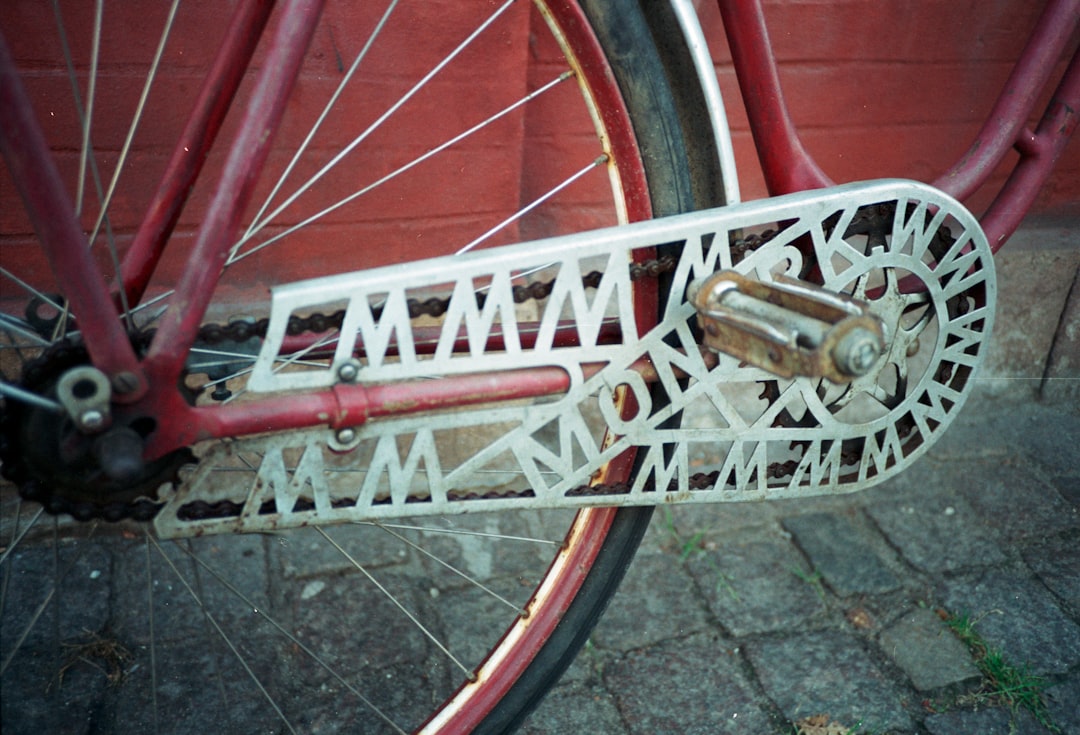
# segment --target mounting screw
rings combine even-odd
[[[91,409],[84,412],[79,416],[78,421],[81,428],[91,432],[95,432],[104,428],[106,422],[104,414],[100,411],[95,409]]]
[[[356,381],[360,373],[360,363],[356,360],[348,360],[340,365],[337,370],[337,378],[343,382],[351,383]]]
[[[881,355],[881,347],[877,335],[864,327],[856,327],[841,338],[832,351],[832,355],[839,370],[847,375],[859,377],[868,373]]]
[[[126,371],[122,371],[113,376],[111,383],[113,390],[121,394],[128,394],[134,392],[138,387],[139,382],[137,376],[130,372]]]
[[[339,443],[344,445],[353,442],[356,438],[356,431],[352,428],[343,428],[336,432],[335,438]]]

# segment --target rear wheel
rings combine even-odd
[[[651,517],[651,509],[613,509],[433,519],[422,524],[352,526],[269,535],[225,536],[164,545],[135,524],[75,523],[42,515],[4,488],[3,636],[4,732],[37,732],[75,721],[108,731],[215,731],[234,718],[246,731],[391,732],[426,726],[428,730],[501,732],[518,725],[573,659],[620,580]],[[710,147],[685,120],[699,93],[671,73],[682,51],[667,38],[669,21],[630,2],[501,4],[401,3],[377,33],[385,8],[329,6],[312,48],[245,232],[207,318],[218,322],[255,320],[265,285],[684,211],[711,204],[716,171],[689,168],[687,151]],[[131,41],[127,29],[147,26],[145,11],[104,6],[101,41],[76,37],[72,29],[98,27],[84,3],[60,7],[61,35],[50,8],[29,2],[7,4],[0,19],[72,191],[107,273],[134,236],[169,140],[176,137],[181,95],[196,89],[218,20],[219,4],[179,10],[138,132],[125,144],[127,124],[81,126],[79,108],[109,120],[127,116],[149,63],[129,57],[153,49],[157,39]],[[29,384],[48,398],[55,352],[40,345],[66,336],[61,318],[48,335],[26,326],[25,297],[4,303],[4,380],[25,380],[28,362],[47,377]],[[245,340],[202,346],[190,362],[186,387],[205,404],[243,392]],[[39,298],[54,292],[25,222],[4,223],[5,271],[5,297],[28,284]],[[20,458],[25,445],[38,439],[21,431],[35,410],[6,399],[3,470],[25,491],[50,492]],[[153,326],[180,263],[165,260],[141,305],[130,304],[133,335]],[[376,39],[348,88],[307,145],[307,132],[369,38]],[[197,187],[171,238],[176,252],[192,237],[208,193]],[[347,146],[356,149],[309,187],[302,186]],[[663,288],[636,297],[655,317]],[[117,195],[109,196],[111,173],[123,159],[125,168]],[[417,83],[446,58],[451,60],[424,84]],[[202,180],[214,180],[216,152]],[[94,99],[86,81],[97,68]],[[71,106],[72,77],[80,100]]]

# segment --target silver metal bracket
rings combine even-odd
[[[83,433],[94,434],[101,433],[111,425],[111,386],[108,378],[103,372],[91,366],[81,366],[70,369],[62,375],[57,385],[57,398],[77,428]]]

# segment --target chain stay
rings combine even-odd
[[[449,375],[531,365],[561,365],[572,378],[570,390],[560,399],[526,408],[492,407],[367,423],[356,428],[355,439],[342,446],[328,429],[293,432],[212,445],[156,522],[163,535],[263,529],[327,522],[512,508],[570,507],[791,497],[861,489],[896,474],[927,449],[953,418],[966,396],[992,324],[995,286],[991,253],[975,219],[955,201],[925,185],[891,180],[794,195],[611,230],[478,253],[462,260],[444,259],[296,284],[277,289],[257,383],[265,391],[333,384],[333,370],[281,373],[272,370],[292,315],[345,303],[338,353],[351,358],[350,344],[365,344],[362,380]],[[874,370],[843,387],[803,377],[784,381],[725,356],[706,364],[690,324],[696,310],[682,297],[689,282],[725,267],[760,280],[798,276],[804,269],[803,247],[810,247],[825,288],[867,300],[887,326],[890,343]],[[637,251],[673,241],[684,244],[661,323],[638,338],[610,344],[595,341],[596,320],[618,318],[624,335],[635,335],[625,264]],[[511,282],[520,271],[543,267],[556,273],[540,312],[541,335],[530,348],[512,344],[506,352],[486,353],[483,348],[495,323],[507,335],[517,329]],[[435,355],[417,355],[410,347],[409,300],[439,288],[451,292]],[[778,221],[792,223],[736,264],[728,246],[731,233]],[[892,201],[891,237],[853,235],[864,208]],[[607,462],[635,449],[640,470],[630,486],[609,484],[601,472]],[[557,318],[577,325],[582,343],[572,348],[554,348],[549,334]],[[584,263],[597,259],[608,264],[591,299],[583,292]],[[640,359],[652,361],[664,400],[658,400],[631,366]],[[184,520],[185,509],[229,508],[229,517]],[[632,393],[639,409],[628,419],[614,408],[619,393]],[[591,432],[588,421],[599,415],[612,430],[607,438]],[[442,347],[463,335],[473,348],[463,355]],[[579,366],[587,361],[607,365],[587,380]],[[946,225],[959,234],[943,248],[939,231]],[[487,302],[478,306],[475,293],[478,285],[490,286]],[[400,347],[400,358],[388,356],[391,333]],[[757,397],[761,382],[772,386],[767,400]],[[683,413],[681,427],[670,429],[669,418]],[[925,355],[921,366],[908,358],[912,351]],[[509,482],[524,476],[523,488]]]

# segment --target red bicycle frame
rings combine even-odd
[[[1046,6],[1007,82],[983,126],[963,157],[932,185],[958,199],[964,200],[983,185],[1011,147],[1021,156],[1006,184],[980,221],[993,250],[997,251],[1015,230],[1067,144],[1080,116],[1080,55],[1074,55],[1035,131],[1026,125],[1059,57],[1075,37],[1080,14],[1080,3],[1075,0],[1053,0]],[[775,195],[834,185],[802,146],[784,99],[760,0],[718,0],[750,126],[769,192]]]
[[[203,408],[191,407],[176,388],[216,283],[266,157],[325,0],[282,0],[279,20],[235,140],[175,294],[146,356],[139,359],[116,312],[119,302],[138,303],[163,252],[191,188],[265,28],[274,3],[269,0],[240,2],[151,206],[121,264],[123,295],[111,294],[91,255],[5,43],[0,38],[0,145],[61,290],[68,298],[94,365],[111,378],[117,403],[130,404],[128,410],[160,419],[146,452],[153,457],[200,440],[316,425],[353,426],[408,405],[415,411],[558,393],[566,388],[562,371],[538,369],[393,386],[341,385],[326,391]],[[983,184],[1011,147],[1021,154],[1018,163],[981,222],[995,251],[1018,225],[1076,127],[1080,100],[1080,60],[1074,56],[1034,131],[1026,123],[1058,59],[1077,32],[1080,0],[1052,0],[1047,6],[988,119],[966,155],[933,184],[957,198],[965,198]],[[803,148],[784,101],[760,0],[718,0],[755,142],[770,192],[776,195],[833,184]]]

